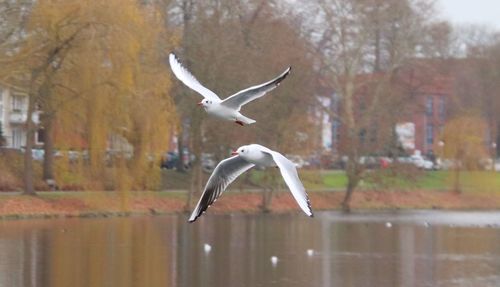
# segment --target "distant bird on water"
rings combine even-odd
[[[199,83],[199,81],[185,68],[181,64],[172,52],[169,56],[169,61],[172,71],[177,78],[187,86],[195,91],[205,98],[197,104],[202,106],[209,115],[222,119],[235,122],[240,125],[251,124],[256,122],[256,121],[245,116],[240,113],[241,107],[249,102],[261,97],[278,86],[286,77],[290,72],[291,68],[290,66],[280,75],[271,81],[242,90],[223,100],[222,100],[213,92]]]
[[[188,222],[193,222],[206,211],[206,209],[218,199],[226,188],[240,175],[254,166],[269,167],[275,167],[279,168],[284,180],[301,209],[309,216],[314,217],[306,191],[299,178],[294,164],[283,155],[258,144],[251,144],[243,146],[232,152],[233,156],[221,161],[214,170],[205,187],[202,195],[190,217]]]

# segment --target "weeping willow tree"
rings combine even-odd
[[[42,46],[56,47],[49,51],[56,52],[52,58],[48,59],[44,50],[39,52],[48,64],[36,86],[36,98],[32,106],[38,106],[42,111],[42,126],[46,133],[46,147],[51,146],[64,150],[76,149],[81,151],[80,168],[71,170],[83,173],[82,178],[86,178],[86,188],[142,189],[151,188],[159,181],[159,169],[154,159],[168,147],[171,130],[175,123],[176,115],[169,94],[170,82],[164,62],[164,53],[173,43],[156,6],[132,0],[88,1],[38,1],[31,14],[31,28],[34,33],[33,41]],[[64,181],[65,170],[60,168],[54,176],[58,181]],[[52,159],[52,151],[46,149],[46,163]],[[64,43],[64,54],[59,48]]]
[[[461,170],[477,170],[481,168],[479,160],[487,157],[488,153],[487,153],[484,141],[484,136],[486,133],[486,122],[480,117],[466,114],[455,118],[451,120],[445,125],[442,139],[444,143],[443,157],[453,160],[453,191],[457,193],[461,193]]]

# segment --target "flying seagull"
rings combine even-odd
[[[313,217],[313,213],[310,204],[306,191],[299,178],[294,164],[283,155],[258,144],[250,144],[239,148],[231,154],[234,156],[221,161],[214,170],[205,187],[202,195],[190,217],[188,222],[193,222],[205,212],[207,208],[217,200],[228,186],[240,175],[254,166],[269,167],[275,167],[279,168],[282,176],[299,206],[308,216]]]
[[[213,92],[199,83],[199,81],[185,68],[182,65],[174,54],[170,52],[169,59],[170,66],[175,76],[184,84],[204,97],[204,99],[197,104],[202,106],[209,115],[226,120],[235,122],[240,125],[256,123],[256,121],[245,116],[240,113],[241,107],[249,102],[261,97],[278,86],[281,82],[290,73],[291,67],[289,67],[280,75],[271,81],[242,90],[223,100],[222,100]]]

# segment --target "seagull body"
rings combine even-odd
[[[240,110],[243,105],[249,102],[261,97],[278,86],[281,82],[290,72],[291,66],[280,75],[271,81],[242,90],[223,100],[212,91],[205,87],[185,68],[184,68],[175,55],[171,53],[169,56],[169,61],[171,69],[176,77],[187,86],[197,92],[204,98],[198,105],[202,106],[209,115],[225,120],[232,121],[241,125],[255,123],[255,120],[249,118],[241,114]]]
[[[206,211],[209,206],[217,200],[230,183],[231,183],[240,175],[254,166],[265,167],[275,167],[279,168],[284,180],[301,209],[309,216],[312,217],[313,213],[311,209],[309,200],[305,190],[299,178],[294,164],[283,155],[258,144],[250,144],[239,148],[231,154],[234,156],[221,161],[214,170],[205,187],[202,195],[190,217],[188,222],[193,222]]]

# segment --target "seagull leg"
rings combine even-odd
[[[235,123],[240,125],[243,126],[244,126],[243,122],[238,120],[236,120]]]

